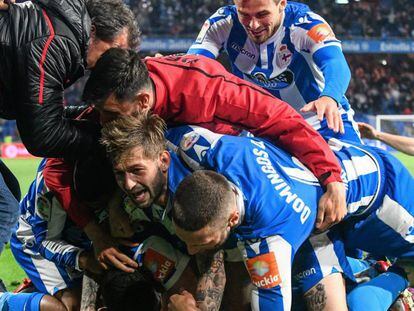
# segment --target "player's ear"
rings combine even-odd
[[[140,91],[136,96],[135,100],[138,105],[140,109],[140,111],[146,111],[150,109],[151,108],[151,104],[150,101],[151,97],[149,93],[145,91]]]
[[[170,153],[166,150],[164,150],[160,155],[160,159],[159,157],[160,163],[160,168],[163,173],[167,172],[169,168],[171,160],[171,158]]]
[[[280,0],[279,11],[280,15],[285,9],[287,4],[287,0]]]
[[[236,208],[230,215],[228,222],[228,228],[230,229],[236,226],[239,222],[240,215],[238,210]]]

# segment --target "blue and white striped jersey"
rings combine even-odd
[[[315,176],[298,160],[269,142],[263,139],[252,137],[239,137],[216,134],[203,128],[192,126],[184,126],[168,130],[167,136],[170,146],[183,160],[192,169],[211,169],[225,176],[239,190],[243,197],[242,212],[244,219],[236,230],[239,239],[255,239],[271,236],[278,232],[296,232],[303,227],[307,228],[304,232],[310,232],[313,228],[318,201],[324,192]],[[366,151],[367,147],[362,148],[332,139],[330,143],[343,169],[342,176],[347,188],[347,201],[349,216],[364,213],[375,203],[380,193],[382,160],[373,152]],[[170,181],[175,187],[180,181]],[[177,178],[183,178],[181,174],[176,174]]]
[[[345,95],[350,79],[350,71],[342,51],[341,44],[326,21],[320,16],[311,11],[307,5],[293,2],[288,2],[281,25],[267,41],[261,44],[257,44],[249,38],[245,29],[238,19],[236,6],[223,6],[205,22],[197,38],[189,50],[188,54],[199,54],[216,59],[222,49],[228,54],[233,73],[264,88],[277,97],[287,102],[298,111],[306,104],[317,99],[322,96],[328,96],[332,98],[338,103],[347,131],[358,131],[352,126],[353,112]],[[319,122],[314,113],[307,113],[304,117],[316,130],[320,130],[327,137],[334,137],[333,133],[327,130],[326,121]]]
[[[55,263],[57,266],[79,269],[78,264],[78,256],[83,249],[91,246],[89,240],[82,234],[80,229],[72,230],[75,226],[69,222],[66,213],[57,199],[52,192],[50,192],[44,181],[43,172],[47,159],[43,159],[40,164],[37,171],[36,178],[32,183],[27,194],[22,200],[20,204],[20,216],[16,231],[12,234],[21,244],[19,245],[24,253],[32,255],[40,255],[44,258]],[[75,243],[69,242],[69,240],[75,241]]]

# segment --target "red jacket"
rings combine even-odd
[[[159,115],[169,124],[203,124],[220,133],[237,134],[241,129],[245,129],[258,136],[267,138],[296,157],[310,169],[323,185],[336,181],[341,181],[340,173],[341,169],[333,153],[323,138],[288,104],[274,97],[263,89],[230,73],[216,61],[199,55],[176,56],[175,55],[159,58],[150,58],[145,61],[155,88],[156,97],[153,112]]]

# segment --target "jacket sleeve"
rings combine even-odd
[[[53,192],[63,208],[71,219],[81,228],[85,227],[89,222],[93,220],[94,215],[90,208],[79,201],[72,189],[73,169],[71,165],[61,159],[48,159],[43,172],[45,183],[49,189],[49,190]]]
[[[319,180],[324,185],[334,181],[341,181],[339,163],[326,142],[297,112],[286,103],[274,97],[269,93],[257,86],[239,78],[229,73],[217,62],[201,56],[188,55],[184,57],[168,57],[154,60],[146,63],[150,70],[157,70],[158,77],[152,75],[156,88],[160,78],[164,82],[165,94],[159,94],[157,88],[157,102],[153,110],[170,123],[178,123],[197,124],[207,122],[229,124],[249,131],[258,136],[267,138],[293,155],[306,165]],[[161,72],[166,72],[169,76],[163,76]]]
[[[98,124],[89,121],[68,119],[63,116],[63,101],[65,81],[76,76],[76,72],[80,66],[78,57],[70,56],[80,54],[79,48],[68,39],[50,36],[32,42],[24,47],[25,58],[20,61],[25,73],[20,86],[20,94],[17,110],[17,124],[22,140],[29,152],[37,156],[46,157],[60,157],[75,158],[87,153],[96,141],[100,131]]]

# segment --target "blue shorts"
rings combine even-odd
[[[305,292],[318,283],[324,277],[336,272],[341,272],[350,279],[354,279],[352,270],[345,255],[345,247],[351,249],[360,249],[369,253],[374,256],[382,256],[412,259],[414,254],[414,196],[410,195],[414,190],[414,180],[406,168],[398,160],[388,153],[376,148],[371,150],[380,155],[382,160],[383,183],[377,201],[367,213],[357,217],[350,217],[329,231],[320,235],[315,235],[305,242],[296,256],[293,271],[293,276],[300,289]]]

